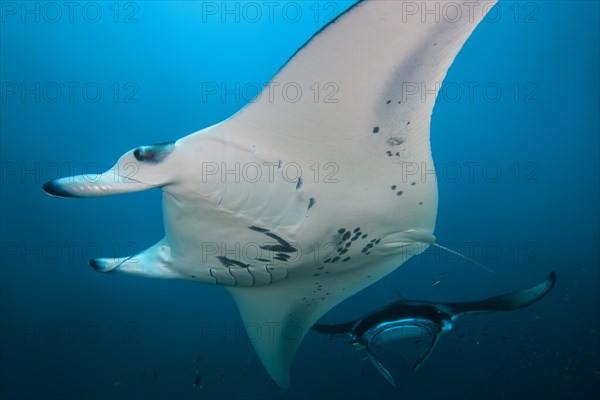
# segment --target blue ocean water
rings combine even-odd
[[[430,359],[415,373],[409,371],[416,356],[414,343],[389,344],[381,356],[396,378],[397,388],[390,387],[362,354],[341,338],[332,340],[309,333],[295,357],[291,389],[280,390],[270,380],[243,331],[234,303],[222,287],[97,274],[86,265],[89,258],[130,254],[154,244],[163,235],[160,191],[81,200],[50,199],[40,188],[45,181],[75,173],[92,173],[109,168],[122,153],[137,146],[173,140],[225,119],[246,104],[256,92],[311,35],[353,3],[344,1],[222,2],[161,1],[105,2],[0,2],[1,146],[0,399],[54,398],[294,398],[592,398],[600,392],[599,205],[599,3],[595,1],[544,1],[514,2],[501,0],[494,15],[476,29],[448,73],[432,118],[432,153],[438,165],[440,202],[436,233],[439,242],[497,271],[495,275],[450,254],[432,248],[327,314],[327,321],[342,321],[397,299],[396,290],[408,298],[431,300],[475,299],[523,288],[544,279],[551,270],[558,271],[558,285],[546,298],[531,307],[510,313],[470,316],[459,320],[457,331],[441,340]],[[192,388],[196,374],[202,376],[201,389]]]

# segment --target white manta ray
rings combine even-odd
[[[416,2],[367,0],[359,2],[315,35],[277,74],[258,99],[225,121],[170,143],[136,148],[122,156],[114,167],[93,179],[88,176],[68,177],[49,182],[42,187],[48,194],[59,197],[90,197],[162,188],[165,237],[144,252],[124,258],[91,260],[90,265],[100,272],[134,274],[147,277],[184,279],[225,286],[234,298],[246,326],[270,327],[272,335],[262,335],[253,345],[270,375],[280,387],[289,387],[291,361],[301,341],[312,325],[332,307],[395,270],[412,256],[421,253],[436,240],[433,234],[437,210],[437,187],[430,147],[430,121],[437,91],[456,54],[495,1],[456,3],[446,8],[440,18],[415,12]],[[303,89],[303,95],[291,100],[269,96],[269,88],[288,85]],[[309,89],[316,84],[329,91],[319,97]],[[407,95],[407,88],[420,90],[417,95]]]

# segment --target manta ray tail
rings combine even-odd
[[[552,271],[546,280],[532,287],[523,290],[478,301],[458,303],[448,303],[447,305],[453,310],[455,314],[473,312],[498,311],[510,311],[522,308],[537,302],[552,290],[556,283],[556,272]]]

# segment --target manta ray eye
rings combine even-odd
[[[144,161],[144,153],[143,148],[138,148],[136,149],[135,149],[133,154],[136,159],[136,160],[140,161]]]
[[[138,148],[133,151],[133,154],[137,161],[143,162],[158,163],[162,162],[174,149],[174,142],[167,142],[169,143],[164,143],[147,146],[143,146]]]

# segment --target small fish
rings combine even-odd
[[[153,381],[157,381],[158,375],[157,371],[153,371],[153,373],[152,377]]]
[[[194,362],[199,362],[203,360],[203,356],[197,356],[194,360]]]
[[[120,385],[120,381],[118,380],[113,382],[113,386],[115,387],[119,385]]]
[[[221,374],[219,378],[219,381],[222,381],[224,378],[224,374]]]
[[[431,285],[434,286],[438,285],[438,284],[442,281],[439,280],[435,282]]]
[[[200,386],[201,382],[201,376],[199,375],[197,375],[195,379],[193,387],[195,388],[193,389],[198,389],[202,387]]]

